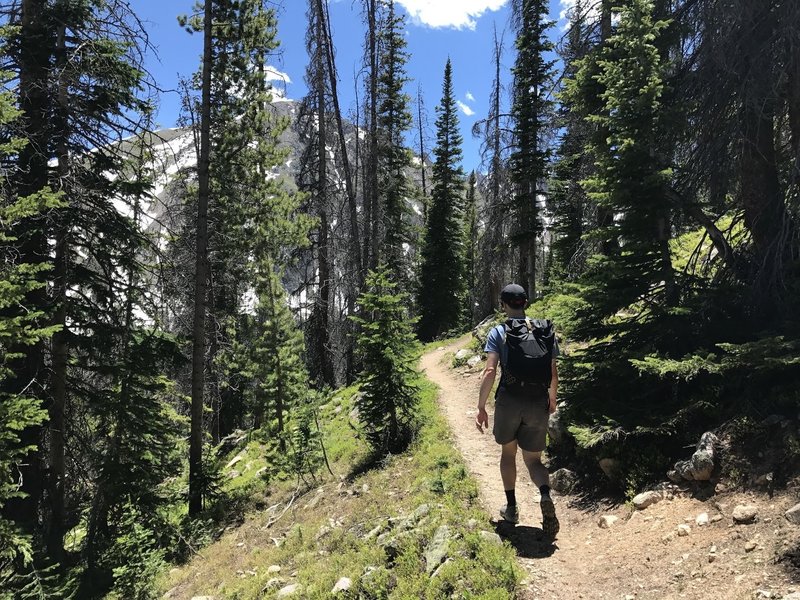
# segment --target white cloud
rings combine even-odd
[[[496,11],[506,4],[508,0],[397,0],[398,4],[402,5],[410,15],[413,23],[435,28],[475,29],[476,19],[482,16],[486,11]]]
[[[475,111],[462,101],[457,101],[457,104],[464,114],[468,116],[471,116],[475,114]]]
[[[475,101],[475,97],[473,95],[470,91],[467,91],[465,96],[468,101],[473,102]]]
[[[291,79],[289,75],[271,66],[266,66],[265,71],[266,81],[280,81],[287,85],[292,83]]]

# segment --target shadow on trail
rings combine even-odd
[[[505,521],[497,521],[493,523],[496,533],[509,542],[515,549],[518,556],[522,558],[535,559],[546,558],[553,555],[558,547],[553,541],[546,538],[541,528],[522,525],[514,525]]]

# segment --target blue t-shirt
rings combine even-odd
[[[504,325],[500,324],[492,329],[488,336],[484,351],[487,352],[494,352],[500,354],[500,365],[504,366],[507,360],[507,355],[508,351],[507,346],[504,342]],[[560,353],[557,338],[555,338],[552,352],[552,358],[556,359]]]

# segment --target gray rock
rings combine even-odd
[[[662,500],[662,496],[659,492],[653,491],[647,491],[634,496],[633,501],[634,507],[639,510],[642,510]]]
[[[244,451],[242,451],[229,461],[225,468],[229,469],[245,458],[246,454]]]
[[[800,502],[793,507],[786,511],[785,518],[791,523],[796,525],[800,525]]]
[[[281,566],[277,565],[270,565],[267,569],[267,573],[270,574],[275,574],[281,572]]]
[[[341,577],[332,589],[330,594],[335,595],[339,593],[349,591],[352,585],[351,579],[347,577]]]
[[[708,514],[704,512],[697,516],[695,520],[696,525],[699,527],[707,526],[709,523],[709,518]]]
[[[479,356],[474,356],[467,360],[467,364],[470,368],[474,368],[482,362],[482,358]]]
[[[689,461],[680,461],[675,464],[673,476],[671,479],[675,480],[679,477],[684,480],[695,481],[706,481],[710,479],[714,468],[716,455],[715,450],[719,443],[718,439],[712,432],[706,432],[701,437],[696,446],[696,450]]]
[[[619,517],[612,515],[603,515],[598,520],[598,526],[604,529],[608,529],[615,525],[619,521]]]
[[[436,531],[433,538],[425,551],[424,555],[427,573],[431,575],[447,556],[451,539],[451,535],[449,527],[445,525],[441,525]]]
[[[472,334],[479,342],[481,347],[484,347],[488,337],[489,333],[495,324],[495,315],[491,314],[482,321],[473,329]]]
[[[680,524],[677,526],[677,530],[678,536],[682,537],[687,536],[691,533],[691,529],[689,525],[685,524]]]
[[[567,494],[573,491],[578,482],[578,475],[574,472],[566,468],[562,468],[554,472],[550,476],[550,487],[554,490],[562,494]]]
[[[284,579],[276,577],[274,578],[270,578],[262,589],[262,592],[265,592],[269,590],[275,590],[280,588],[286,583]]]
[[[302,589],[300,584],[295,583],[286,586],[278,590],[276,597],[281,598],[289,597],[299,593]]]
[[[757,507],[750,505],[737,505],[734,509],[732,515],[734,522],[739,523],[751,523],[755,521],[757,514]]]
[[[558,410],[549,416],[548,425],[548,435],[551,442],[555,444],[560,444],[567,440],[570,436],[570,434],[562,418],[560,410]]]
[[[619,463],[616,459],[607,457],[606,458],[602,458],[598,461],[598,465],[606,476],[610,479],[614,480],[618,476],[619,468]]]
[[[472,352],[468,349],[462,348],[455,355],[455,360],[458,361],[466,361],[467,358],[471,356]]]
[[[491,543],[498,545],[502,545],[502,539],[496,532],[492,532],[483,530],[479,532],[481,538]]]

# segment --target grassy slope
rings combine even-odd
[[[420,381],[422,429],[413,447],[402,455],[387,457],[379,466],[359,474],[368,449],[350,425],[354,388],[342,389],[320,414],[328,454],[336,477],[318,475],[318,481],[298,487],[296,481],[273,482],[268,489],[255,474],[263,463],[256,444],[250,443],[245,458],[232,468],[241,474],[227,481],[230,489],[246,490],[254,502],[269,509],[249,513],[241,527],[229,528],[217,542],[204,549],[187,564],[164,575],[159,585],[159,594],[172,589],[171,598],[189,598],[199,595],[241,599],[274,597],[277,587],[295,582],[303,586],[301,598],[327,598],[339,577],[348,577],[354,582],[347,597],[356,598],[513,598],[520,577],[512,548],[488,540],[478,532],[489,529],[488,516],[476,502],[477,490],[451,440],[449,430],[436,405],[437,390],[430,382]],[[404,534],[396,545],[398,555],[392,562],[374,537],[364,537],[372,530],[391,531],[390,519],[410,515],[422,504],[429,504],[430,512],[410,534]],[[455,538],[448,553],[450,560],[433,579],[425,571],[424,550],[441,524],[447,525]],[[266,585],[273,578],[284,580],[274,589]],[[280,573],[268,572],[270,565],[280,566]],[[363,577],[369,566],[377,568],[368,576]],[[286,512],[286,503],[295,495],[294,501]]]

